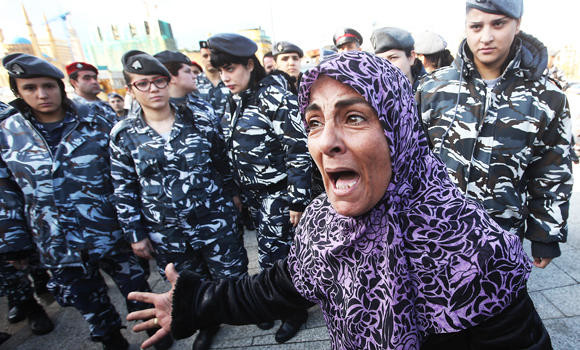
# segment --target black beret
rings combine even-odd
[[[352,42],[358,42],[359,45],[362,45],[363,41],[361,34],[357,31],[351,28],[345,28],[336,32],[333,37],[334,46],[338,47],[347,43]]]
[[[406,49],[414,49],[414,40],[410,33],[402,29],[391,27],[385,27],[374,30],[370,39],[374,49],[375,54],[382,53],[392,49],[404,50]]]
[[[205,41],[199,41],[200,50],[202,48],[209,48],[208,43],[208,42],[204,40]]]
[[[296,45],[286,41],[281,41],[276,43],[273,47],[272,51],[272,55],[275,57],[279,55],[280,54],[293,53],[297,53],[302,59],[303,55],[303,52],[301,48]]]
[[[239,34],[229,33],[223,33],[212,36],[208,40],[208,45],[211,50],[215,50],[239,57],[250,57],[254,55],[258,48],[257,44],[248,38]]]
[[[2,61],[3,65],[8,72],[9,76],[16,78],[50,77],[57,79],[63,79],[64,75],[62,71],[47,61],[34,56],[22,53],[14,53],[4,57]]]
[[[152,56],[142,51],[136,50],[132,50],[125,53],[122,58],[123,69],[125,72],[143,75],[160,75],[165,76],[170,78],[171,76],[169,72],[165,66],[158,60]]]
[[[180,52],[174,51],[165,50],[163,51],[158,53],[153,56],[162,63],[164,64],[169,62],[182,63],[190,65],[192,64],[191,59],[189,58],[184,54]]]
[[[108,94],[108,98],[109,100],[113,98],[120,98],[118,99],[124,100],[124,98],[119,94],[115,92],[113,92]]]

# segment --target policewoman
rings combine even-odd
[[[135,254],[140,257],[150,259],[154,257],[162,274],[167,264],[174,263],[178,271],[192,270],[206,279],[237,278],[247,273],[247,254],[236,228],[236,210],[232,201],[233,183],[222,138],[209,121],[214,117],[187,103],[180,106],[170,103],[169,85],[171,74],[159,60],[141,51],[131,50],[121,58],[129,94],[141,105],[125,119],[116,125],[111,134],[111,167],[119,220]],[[194,342],[193,349],[207,349],[219,328],[202,329]]]
[[[91,339],[103,343],[105,349],[126,349],[129,345],[120,332],[121,320],[107,294],[107,286],[98,269],[104,270],[111,276],[125,297],[131,291],[150,290],[141,270],[122,235],[112,200],[113,188],[111,183],[108,147],[111,122],[96,105],[75,105],[67,98],[62,80],[64,76],[60,70],[46,61],[27,54],[17,53],[4,57],[3,64],[9,74],[10,86],[16,97],[0,122],[0,224],[3,238],[0,242],[0,252],[13,254],[12,260],[24,265],[28,251],[38,250],[42,264],[51,271],[52,277],[48,284],[49,289],[61,306],[74,306],[89,324]],[[127,301],[128,310],[137,310],[145,305]]]
[[[293,229],[297,224],[310,198],[310,181],[311,161],[307,151],[305,130],[299,112],[296,96],[287,90],[287,82],[282,76],[275,74],[266,76],[264,69],[255,55],[257,44],[242,35],[228,33],[213,36],[208,41],[211,52],[211,64],[219,69],[222,80],[234,95],[222,120],[222,125],[230,161],[234,172],[234,178],[257,229],[259,263],[261,268],[271,267],[277,260],[287,257],[293,237]],[[282,343],[294,336],[308,316],[305,310],[283,321],[275,340]],[[269,328],[272,324],[260,324],[260,328]]]

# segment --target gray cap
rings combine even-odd
[[[243,35],[232,33],[223,33],[212,36],[208,40],[208,45],[211,50],[215,50],[227,53],[228,54],[239,57],[250,57],[254,55],[258,48],[256,43]]]
[[[430,55],[444,50],[447,46],[447,42],[439,35],[435,33],[429,31],[425,31],[417,35],[416,34],[415,48],[415,52],[418,54]]]
[[[113,92],[108,94],[108,98],[109,100],[113,98],[120,98],[118,99],[124,100],[124,98],[119,94],[115,92]]]
[[[171,76],[169,72],[165,66],[158,60],[154,57],[142,51],[136,50],[132,50],[125,53],[122,58],[123,69],[125,72],[143,75],[156,75],[156,74],[168,77],[170,78]]]
[[[375,54],[382,53],[392,49],[404,50],[406,49],[414,49],[414,40],[410,33],[400,28],[388,27],[385,27],[374,30],[370,39],[374,49]]]
[[[154,55],[154,57],[162,63],[164,64],[169,62],[182,63],[190,65],[192,64],[191,59],[190,59],[184,54],[180,52],[174,51],[164,50]]]
[[[297,53],[302,59],[303,55],[303,52],[301,48],[296,45],[286,41],[281,41],[276,43],[273,47],[272,51],[272,55],[275,57],[280,54],[293,53]]]
[[[523,11],[523,0],[467,0],[466,5],[467,11],[471,8],[475,8],[488,13],[501,14],[506,15],[510,17],[518,19],[522,17]]]
[[[64,73],[47,61],[31,55],[22,53],[14,53],[4,57],[2,61],[4,68],[7,70],[10,77],[19,78],[48,77],[58,79],[64,79]]]

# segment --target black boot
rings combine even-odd
[[[50,332],[54,329],[54,325],[46,313],[43,307],[34,299],[33,299],[21,305],[27,315],[28,321],[29,326],[32,332],[37,335],[41,335],[46,334]]]
[[[34,290],[37,296],[40,296],[45,294],[49,294],[49,289],[48,291],[47,284],[50,280],[50,276],[45,269],[38,268],[32,270],[30,274],[34,282]]]
[[[0,332],[0,345],[10,338],[11,336],[10,334],[2,332]]]
[[[192,346],[192,350],[205,350],[209,349],[215,336],[219,329],[219,325],[218,327],[208,328],[200,330]]]
[[[20,303],[16,303],[8,301],[8,307],[9,309],[7,318],[9,323],[16,323],[21,321],[25,319],[26,315],[23,308],[21,307]]]
[[[101,341],[103,345],[103,350],[126,350],[129,348],[129,344],[125,338],[124,338],[119,329],[116,330],[109,334],[104,337]]]
[[[165,350],[169,349],[172,345],[174,341],[170,333],[163,338],[154,344],[155,349],[158,350]],[[147,329],[146,331],[147,333],[150,337],[157,332],[158,329]]]
[[[268,330],[274,327],[274,321],[266,321],[268,322],[263,322],[256,324],[257,327],[263,330]]]
[[[275,335],[276,342],[280,343],[284,343],[296,335],[300,329],[302,325],[306,322],[308,314],[306,310],[302,310],[304,311],[291,316],[291,317],[281,321],[283,322]]]

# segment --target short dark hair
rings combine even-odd
[[[220,51],[211,48],[211,56],[210,61],[212,65],[217,68],[223,67],[230,64],[241,64],[247,67],[249,60],[252,60],[254,64],[254,68],[252,72],[250,77],[249,88],[253,88],[256,87],[259,81],[266,77],[266,73],[264,68],[258,59],[255,55],[247,57],[236,56]]]
[[[272,51],[267,51],[269,52],[265,53],[263,57],[265,58],[268,57],[272,57],[273,59],[273,56]]]
[[[427,54],[424,55],[425,59],[431,63],[434,67],[438,69],[439,68],[451,65],[454,59],[449,50],[445,49],[444,50],[431,54],[427,55]]]
[[[192,66],[192,64],[188,64],[181,62],[165,62],[167,63],[163,63],[163,64],[168,70],[172,76],[177,76],[180,69],[185,65]]]
[[[129,73],[124,70],[121,72],[123,72],[123,76],[127,86],[130,86],[131,82],[131,78],[129,74]]]
[[[78,79],[79,70],[74,72],[69,75],[69,80],[72,80],[77,81]]]

